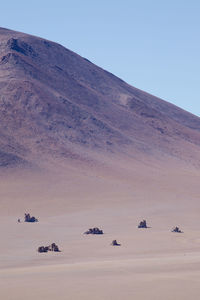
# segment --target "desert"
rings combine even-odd
[[[1,28],[0,33],[0,116],[1,120],[0,133],[0,235],[1,239],[0,262],[0,299],[10,300],[41,299],[123,299],[152,300],[197,299],[200,295],[200,222],[199,218],[200,204],[199,170],[200,162],[200,121],[198,117],[154,96],[133,87],[82,57],[56,43],[37,37]],[[37,251],[38,247],[53,244],[58,245],[60,252],[48,251],[42,254]],[[39,222],[24,222],[24,213],[29,213],[37,218]],[[101,228],[104,234],[83,234],[90,228]],[[142,219],[147,221],[147,228],[137,228]],[[110,244],[115,240],[120,243],[120,247],[114,247]],[[171,232],[176,225],[183,232]]]

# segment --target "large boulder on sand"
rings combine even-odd
[[[111,244],[113,246],[121,246],[121,244],[117,243],[117,240],[113,240]]]

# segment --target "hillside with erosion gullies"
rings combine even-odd
[[[130,162],[167,161],[179,161],[198,167],[200,162],[200,119],[193,115],[173,105],[129,85],[119,78],[95,65],[86,59],[56,43],[37,37],[1,28],[0,35],[0,115],[1,122],[0,131],[0,167],[4,168],[15,167],[31,167],[46,168],[45,163],[50,165],[56,161],[62,165],[73,163],[84,165],[92,164],[105,165],[114,158],[116,166],[120,158]]]

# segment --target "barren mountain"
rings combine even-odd
[[[144,300],[148,299],[177,300],[198,299],[200,282],[200,257],[199,253],[200,241],[199,197],[200,135],[200,119],[193,115],[169,103],[133,87],[82,57],[58,44],[33,36],[1,28],[0,33],[0,232],[1,239],[0,258],[0,289],[1,299],[7,300],[16,299],[26,300],[45,299],[66,299],[101,300],[105,299]],[[37,253],[37,248],[43,245],[49,245],[55,242],[62,252]],[[103,235],[92,236],[82,234],[87,230],[96,226],[103,230]],[[24,213],[29,213],[40,221],[31,224],[23,221]],[[143,219],[147,220],[148,228],[144,229],[136,228]],[[174,226],[179,226],[183,233],[170,232]],[[110,244],[116,238],[121,247],[114,247]]]
[[[200,119],[193,115],[171,104],[135,88],[129,85],[112,74],[100,68],[84,58],[56,43],[37,37],[1,28],[0,33],[0,114],[1,123],[0,130],[0,166],[10,166],[20,164],[41,165],[43,160],[54,159],[73,159],[83,161],[95,161],[97,154],[102,153],[106,156],[119,155],[129,158],[147,160],[153,158],[158,160],[164,157],[185,161],[196,165],[200,164]]]

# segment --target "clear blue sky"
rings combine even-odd
[[[59,0],[55,1],[37,0],[32,1],[22,0],[1,1],[1,13],[0,26],[43,37],[59,43],[87,58],[96,64],[113,73],[134,86],[160,97],[200,116],[200,0],[194,0],[86,0]]]

